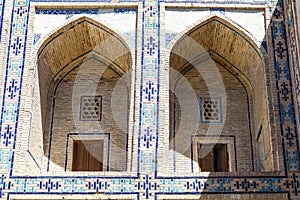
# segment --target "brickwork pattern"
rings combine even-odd
[[[47,171],[63,171],[63,167],[65,162],[65,151],[68,133],[78,132],[85,133],[110,133],[110,144],[111,148],[109,149],[110,159],[108,168],[112,171],[126,171],[127,159],[127,140],[128,136],[126,123],[128,114],[129,95],[126,83],[118,77],[115,72],[94,58],[88,58],[85,62],[78,66],[76,65],[70,68],[70,70],[60,83],[54,84],[55,89],[53,94],[49,95],[49,102],[48,107],[53,106],[53,114],[49,112],[49,119],[51,126],[45,134],[50,133],[50,140],[43,141],[47,144],[49,149],[46,155],[48,158]],[[117,106],[119,123],[116,122],[113,115],[113,102],[117,100],[121,101]],[[83,119],[84,106],[88,112]],[[113,93],[115,87],[119,87],[117,88],[118,95]],[[100,80],[97,79],[100,73],[103,72]],[[97,72],[96,75],[91,75],[90,72]],[[35,144],[33,142],[31,148],[33,149]],[[96,107],[98,114],[95,114]],[[94,118],[91,118],[92,111]],[[102,103],[102,108],[99,107]],[[96,79],[92,78],[96,76]]]
[[[170,122],[171,128],[170,135],[171,141],[170,148],[174,150],[172,171],[179,172],[184,172],[188,171],[195,172],[199,171],[197,164],[192,158],[196,151],[195,147],[192,152],[192,138],[198,135],[214,135],[210,143],[214,143],[216,138],[230,136],[235,137],[237,145],[236,148],[239,152],[235,161],[237,167],[234,171],[243,172],[248,171],[252,171],[254,167],[254,162],[251,157],[251,137],[248,119],[249,113],[251,108],[248,105],[247,88],[224,67],[220,65],[217,67],[224,82],[225,95],[217,90],[208,90],[205,84],[216,80],[210,80],[206,77],[201,76],[195,68],[201,67],[202,63],[196,63],[184,76],[176,83],[174,91],[178,96],[174,99],[171,95]],[[217,108],[220,116],[224,111],[225,115],[225,120],[204,120],[201,112],[205,112],[205,108],[201,108],[204,103],[212,105],[216,105],[216,110]],[[185,98],[186,94],[181,94],[180,91],[186,90],[184,80],[188,81],[192,89],[196,96],[197,100],[196,109],[191,98]],[[220,101],[227,102],[222,106]],[[212,101],[217,104],[211,104]],[[199,117],[194,119],[195,115]]]

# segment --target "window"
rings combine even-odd
[[[191,164],[193,172],[203,172],[207,171],[212,172],[226,172],[237,171],[237,166],[236,147],[235,136],[213,135],[207,136],[209,135],[202,135],[193,135],[192,140],[191,155],[193,159]]]
[[[87,121],[101,121],[102,119],[102,96],[82,96],[81,99],[80,118],[80,120]]]
[[[200,100],[200,119],[202,123],[222,123],[222,119],[221,104],[221,99],[219,98],[205,98],[201,97]]]
[[[103,144],[103,140],[83,140],[85,141],[75,140],[73,146],[73,158],[72,171],[103,171]]]
[[[227,144],[214,144],[216,145],[210,144],[202,144],[198,143],[197,147],[199,148],[197,149],[198,155],[198,164],[201,172],[202,171],[219,172],[223,172],[228,171],[229,167],[228,166],[228,161]]]

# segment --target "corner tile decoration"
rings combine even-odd
[[[142,45],[142,63],[138,64],[141,69],[140,107],[138,153],[138,171],[137,176],[59,176],[14,176],[13,172],[17,139],[21,133],[17,133],[21,96],[28,23],[29,0],[13,0],[13,13],[11,25],[11,33],[8,47],[7,62],[5,78],[0,127],[1,136],[0,141],[0,199],[10,199],[11,195],[23,196],[27,194],[36,195],[49,194],[53,195],[70,194],[88,195],[93,194],[116,194],[121,196],[130,194],[138,199],[157,199],[159,195],[185,195],[210,194],[287,194],[289,199],[300,199],[300,176],[298,136],[296,129],[294,108],[291,90],[291,74],[289,69],[288,48],[284,22],[284,0],[279,0],[275,12],[275,16],[271,23],[273,33],[274,56],[277,78],[278,101],[280,109],[281,133],[281,139],[284,150],[285,174],[281,176],[256,176],[246,175],[242,177],[232,176],[209,177],[205,176],[178,176],[158,176],[156,167],[158,146],[158,121],[160,77],[160,0],[148,0],[142,1],[142,29],[143,34]],[[233,1],[234,2],[250,2],[246,0]]]

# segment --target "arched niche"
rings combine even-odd
[[[214,15],[195,24],[183,33],[178,35],[171,44],[169,61],[170,71],[170,133],[169,137],[171,154],[170,165],[174,171],[184,171],[188,170],[193,172],[206,171],[216,171],[218,160],[215,156],[219,150],[214,147],[223,148],[227,155],[221,159],[226,160],[226,167],[218,171],[272,171],[274,167],[274,159],[269,119],[268,96],[265,71],[265,58],[264,53],[256,42],[254,38],[240,27],[224,17]],[[202,163],[208,163],[206,155],[210,155],[214,170],[200,170]]]
[[[41,43],[37,52],[36,77],[34,81],[34,90],[33,94],[31,127],[28,149],[35,162],[32,166],[36,166],[42,171],[54,172],[77,171],[129,171],[128,164],[131,155],[127,153],[130,146],[129,135],[130,129],[128,123],[130,116],[130,107],[132,76],[132,62],[131,50],[125,40],[118,34],[95,20],[85,17],[81,17],[69,23],[57,30]],[[93,163],[86,166],[80,166],[80,163]],[[98,167],[90,167],[90,165],[98,165]],[[89,157],[87,162],[84,158]]]

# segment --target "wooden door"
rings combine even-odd
[[[202,172],[206,171],[213,172],[214,170],[214,157],[213,146],[212,148],[211,144],[198,144],[198,162],[200,169]]]
[[[214,146],[215,163],[215,171],[221,172],[225,172],[228,171],[228,160],[227,145],[225,144],[218,144]]]
[[[73,150],[73,158],[72,171],[103,171],[103,140],[97,140],[81,141],[77,140],[79,141],[74,141]]]

